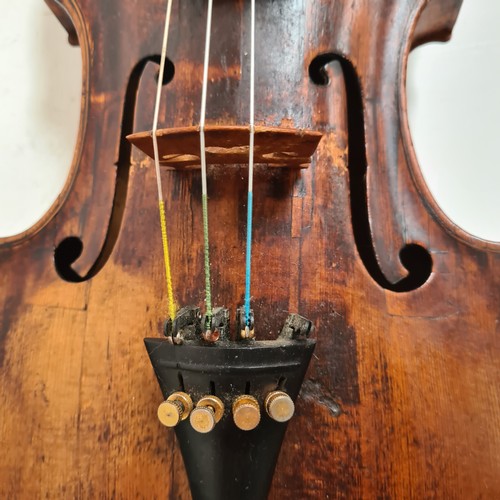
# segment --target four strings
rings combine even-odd
[[[212,305],[208,216],[207,169],[206,159],[205,132],[207,90],[213,0],[208,0],[202,92],[200,120],[200,150],[202,189],[203,232],[204,244],[205,295],[206,309],[206,329],[211,327]],[[247,333],[251,325],[251,265],[252,243],[253,195],[254,151],[254,137],[255,133],[254,116],[255,72],[255,0],[251,0],[251,38],[250,61],[250,90],[249,149],[249,167],[247,213],[244,314],[245,325]],[[176,313],[176,308],[173,290],[165,212],[165,205],[163,197],[157,135],[163,76],[165,66],[172,0],[168,0],[160,64],[152,133],[155,167],[158,193],[162,239],[165,267],[169,316],[173,319]]]
[[[152,136],[156,177],[158,192],[158,197],[164,261],[167,290],[168,312],[171,319],[174,320],[176,313],[176,306],[174,298],[168,241],[165,212],[165,205],[163,195],[157,137],[158,122],[164,71],[165,67],[170,20],[172,0],[168,0],[165,22],[164,32],[161,55],[157,89],[154,113]]]

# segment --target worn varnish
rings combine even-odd
[[[315,322],[318,345],[279,460],[270,498],[500,498],[500,350],[499,339],[500,244],[477,240],[452,224],[437,207],[421,176],[409,135],[404,87],[407,55],[412,47],[430,40],[448,40],[462,0],[317,0],[309,2],[257,0],[256,121],[260,126],[317,130],[324,135],[308,170],[257,169],[254,190],[254,309],[260,338],[274,338],[289,311],[298,311]],[[161,397],[142,343],[143,337],[159,335],[166,312],[154,175],[150,160],[128,143],[127,134],[150,129],[165,4],[159,0],[47,0],[83,52],[84,90],[80,135],[69,180],[57,202],[40,223],[24,234],[1,241],[0,400],[0,498],[190,498],[185,473],[174,438],[155,418]],[[244,125],[248,117],[248,3],[243,1],[215,0],[207,125]],[[214,303],[234,308],[242,303],[246,185],[246,168],[209,169],[209,205]],[[165,85],[161,124],[166,128],[198,125],[203,51],[201,36],[205,23],[205,1],[174,1],[169,49],[171,81]],[[163,172],[177,301],[182,304],[203,304],[202,226],[199,171]]]

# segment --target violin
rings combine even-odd
[[[69,178],[56,203],[38,223],[21,235],[0,239],[1,288],[0,349],[0,498],[253,498],[497,498],[500,494],[500,353],[499,334],[500,244],[475,238],[449,220],[432,197],[420,171],[408,125],[405,84],[408,55],[418,44],[449,40],[463,0],[315,0],[310,2],[202,0],[45,0],[83,54],[83,86],[79,135]]]

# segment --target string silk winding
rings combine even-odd
[[[211,325],[212,312],[211,291],[210,261],[208,214],[207,174],[205,140],[206,99],[207,95],[208,70],[210,46],[212,12],[213,0],[208,0],[208,6],[206,30],[203,77],[201,106],[200,119],[200,151],[201,167],[202,189],[202,204],[203,224],[204,246],[205,289],[206,315],[206,328],[209,329]]]

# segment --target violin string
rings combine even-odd
[[[250,133],[249,140],[249,162],[247,210],[246,259],[245,282],[245,293],[244,306],[245,324],[248,329],[250,326],[250,312],[251,290],[251,265],[252,243],[253,196],[254,151],[254,137],[255,133],[254,116],[255,72],[255,0],[251,0],[251,31],[250,64],[250,110],[249,129]]]
[[[210,326],[212,315],[211,286],[210,267],[209,229],[208,224],[208,205],[207,182],[207,171],[205,141],[205,129],[206,107],[209,58],[210,48],[211,32],[212,10],[213,0],[208,0],[208,7],[206,29],[205,46],[203,76],[202,93],[200,119],[200,148],[202,191],[203,232],[204,242],[204,254],[205,286],[206,317],[207,323],[206,327]]]
[[[173,291],[172,275],[170,262],[170,258],[164,202],[162,186],[157,136],[159,115],[163,78],[165,67],[167,48],[172,2],[172,0],[168,0],[166,12],[164,31],[162,46],[155,105],[154,112],[152,135],[155,168],[158,194],[158,200],[163,251],[164,256],[165,274],[167,289],[168,310],[170,318],[173,319],[176,314],[176,306]]]

